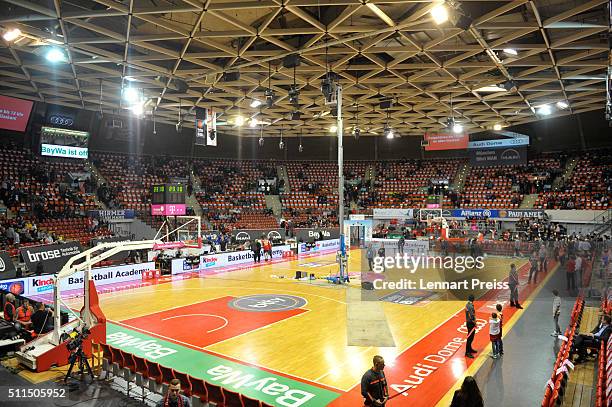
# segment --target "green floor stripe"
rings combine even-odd
[[[284,407],[310,406],[314,407],[325,406],[338,397],[338,393],[268,372],[257,368],[245,365],[156,338],[112,323],[107,322],[107,343],[124,351],[171,368],[189,375],[240,393],[275,406]]]

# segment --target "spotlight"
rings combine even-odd
[[[515,49],[509,48],[505,48],[507,49],[503,49],[503,52],[508,55],[515,56],[519,55],[518,54],[518,53]]]
[[[56,47],[52,47],[46,52],[45,56],[48,61],[53,63],[66,61],[65,60],[65,56],[64,52],[60,49]]]
[[[567,102],[564,101],[560,101],[556,103],[556,106],[560,109],[565,109],[569,106]]]
[[[449,16],[448,11],[444,3],[441,3],[431,9],[430,13],[435,23],[439,25],[444,23],[448,20]]]
[[[303,145],[300,143],[298,147],[298,150],[300,153],[303,152]]]
[[[552,113],[552,109],[551,106],[546,104],[547,105],[543,105],[538,108],[537,113],[544,116],[550,115]]]
[[[144,103],[137,103],[133,105],[132,105],[130,109],[135,116],[141,117],[144,113]]]
[[[122,96],[124,100],[130,104],[133,104],[139,101],[139,93],[137,89],[135,88],[127,87],[129,88],[125,88],[124,87]]]
[[[3,35],[4,40],[8,42],[14,41],[16,39],[20,36],[21,36],[21,32],[20,29],[16,28],[15,28],[5,32]]]
[[[502,130],[502,125],[498,123],[494,125],[493,128],[495,131],[499,131]]]
[[[252,118],[249,123],[249,126],[252,128],[256,128],[258,124],[256,119],[254,118]]]
[[[279,149],[282,150],[284,149],[285,144],[283,140],[281,139],[279,143]]]
[[[299,107],[299,96],[300,92],[297,88],[292,86],[288,93],[289,101],[289,103],[295,107]]]
[[[236,126],[240,127],[244,125],[244,121],[245,121],[244,117],[239,115],[235,117],[234,122]]]
[[[385,126],[383,133],[386,137],[388,139],[392,139],[394,138],[394,134],[393,129],[387,126]]]
[[[300,120],[301,118],[301,112],[299,111],[293,111],[291,114],[290,119],[294,121],[296,120]]]
[[[359,128],[358,127],[354,127],[353,131],[353,135],[356,140],[358,140],[360,135],[360,131],[361,132]]]
[[[329,71],[322,80],[321,85],[321,91],[324,96],[325,100],[325,104],[332,105],[337,103],[336,98],[336,85],[338,81],[338,76],[336,73]]]
[[[332,133],[336,133],[337,131],[337,127],[336,125],[332,125],[331,127],[330,125],[329,132]]]
[[[269,89],[267,89],[264,94],[266,99],[266,106],[269,108],[273,107],[275,99],[275,93],[273,90]]]
[[[452,128],[453,132],[457,134],[462,133],[463,131],[463,126],[461,124],[457,123],[455,123]]]
[[[260,136],[259,140],[258,141],[259,146],[262,147],[263,147],[264,143],[264,138]]]
[[[256,108],[258,107],[263,103],[260,100],[254,99],[253,99],[250,104],[251,109],[252,108]]]

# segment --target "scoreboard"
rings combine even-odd
[[[185,204],[185,188],[183,184],[170,183],[168,184],[158,184],[152,186],[152,204]]]

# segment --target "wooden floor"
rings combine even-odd
[[[389,367],[397,356],[433,331],[464,307],[464,301],[436,300],[415,305],[407,305],[382,302],[383,308],[395,345],[387,348],[347,346],[347,295],[350,290],[360,291],[360,280],[354,280],[348,287],[335,285],[320,279],[313,281],[298,281],[293,279],[297,270],[314,273],[319,277],[335,273],[335,255],[325,255],[213,275],[202,278],[193,278],[126,291],[100,295],[100,305],[109,321],[123,321],[152,314],[179,307],[188,306],[229,296],[238,297],[256,294],[284,294],[297,296],[306,300],[305,312],[258,329],[241,334],[204,347],[206,351],[328,387],[341,392],[348,391],[360,382],[361,376],[371,366],[372,356],[378,354],[384,356]],[[524,264],[524,260],[496,257],[488,257],[481,275],[502,280],[507,277],[510,263]],[[361,259],[353,254],[349,264],[349,272],[360,272]],[[193,325],[193,335],[206,335],[205,330]]]

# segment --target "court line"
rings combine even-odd
[[[346,392],[346,390],[313,381],[299,376],[276,370],[254,363],[245,361],[222,353],[203,348],[198,347],[176,339],[167,337],[163,335],[154,333],[149,331],[116,321],[112,320],[107,321],[125,328],[140,332],[150,336],[155,337],[196,350],[206,353],[244,365],[257,368],[270,373],[276,374],[318,387],[342,393]],[[249,332],[254,332],[255,330]]]
[[[183,305],[179,305],[172,307],[163,309],[163,310],[151,312],[145,314],[129,317],[124,320],[127,320],[139,318],[140,318],[155,314],[173,310],[180,308],[187,307],[195,305],[206,302],[213,301],[224,298],[236,298],[236,297],[225,295],[226,296],[217,297],[205,300],[206,301],[200,301],[187,304]],[[118,296],[120,295],[116,295],[114,296]]]
[[[214,287],[187,287],[179,289],[181,290],[192,290],[227,289],[246,290],[273,291],[283,293],[288,293],[299,294],[305,296],[311,296],[316,297],[345,305],[346,305],[346,302],[316,294],[308,293],[297,291],[266,288],[248,287],[241,287],[219,286]],[[122,292],[118,293],[109,293],[114,297],[126,295],[133,295],[133,292]],[[170,291],[177,290],[177,288],[171,288],[167,289],[161,289],[155,290],[155,293],[166,291]],[[148,292],[145,294],[152,294],[152,292]]]
[[[489,343],[477,357],[475,361],[466,369],[462,377],[456,381],[451,388],[440,400],[436,405],[436,407],[444,407],[448,405],[452,398],[451,394],[454,394],[454,390],[458,388],[466,376],[470,375],[473,376],[482,368],[484,364],[489,358],[489,353],[493,346]],[[527,310],[534,300],[534,299],[544,287],[550,278],[557,272],[561,264],[557,264],[554,269],[549,272],[541,282],[523,302],[523,310],[518,310],[513,316],[518,316],[508,321],[508,328],[504,323],[502,338],[506,336]]]
[[[172,319],[185,317],[196,316],[206,316],[215,317],[221,319],[225,322],[222,326],[206,332],[209,333],[214,332],[223,328],[228,325],[229,321],[225,318],[224,317],[212,314],[185,314],[183,315],[177,315],[161,319],[161,321],[164,321]]]
[[[290,317],[259,327],[247,332],[242,333],[234,336],[233,337],[222,340],[213,344],[207,345],[207,347],[212,347],[227,341],[232,340],[239,337],[256,332],[260,330],[266,329],[276,324],[287,321],[288,320],[295,317],[304,315],[311,311],[310,309],[300,308],[301,309],[305,311],[305,312],[290,316]]]

